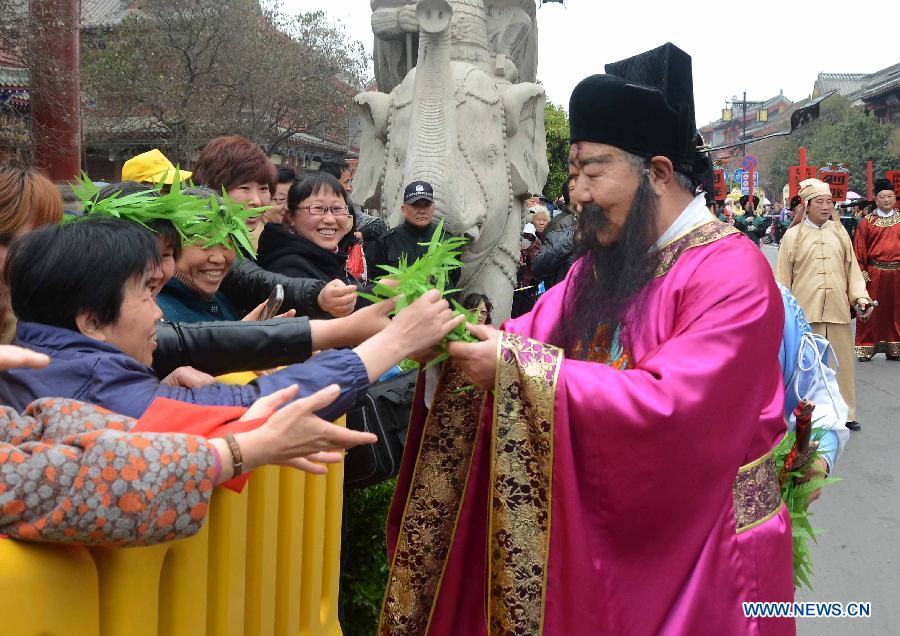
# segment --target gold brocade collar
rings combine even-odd
[[[665,276],[672,268],[682,254],[690,249],[709,244],[733,234],[740,234],[739,230],[731,225],[715,219],[698,227],[670,243],[660,251],[661,257],[655,273],[655,277]]]
[[[891,217],[882,217],[873,212],[865,217],[867,221],[878,227],[891,227],[899,223],[900,223],[900,215],[896,211]]]

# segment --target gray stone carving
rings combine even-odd
[[[417,64],[390,93],[366,92],[356,96],[361,122],[359,168],[354,177],[353,199],[367,208],[379,209],[392,226],[402,221],[400,209],[404,185],[421,178],[434,186],[437,212],[450,232],[471,238],[462,258],[464,265],[460,283],[466,291],[486,294],[495,306],[494,319],[499,322],[509,316],[519,260],[519,247],[525,196],[543,189],[548,172],[543,111],[546,98],[542,87],[533,83],[512,83],[509,60],[492,52],[484,0],[417,0],[414,18],[419,30]],[[494,39],[515,55],[524,43],[512,27],[524,5],[530,3],[493,1],[497,20],[502,15],[510,27]],[[382,11],[387,1],[372,1]],[[398,2],[398,8],[405,11],[410,5]]]
[[[492,57],[504,56],[505,75],[511,81],[536,82],[538,47],[535,0],[484,0],[484,11],[487,24],[487,47]],[[419,27],[415,10],[416,0],[371,0],[372,14],[371,22],[375,38],[374,49],[376,83],[380,91],[389,92],[395,88],[415,65],[418,53]]]

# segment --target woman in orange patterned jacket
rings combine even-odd
[[[9,407],[0,407],[0,533],[26,540],[112,545],[145,545],[193,535],[202,527],[213,487],[264,464],[284,465],[319,474],[327,471],[321,464],[342,461],[344,449],[375,441],[375,435],[347,430],[317,418],[313,413],[337,398],[338,388],[333,385],[275,411],[296,395],[296,385],[257,401],[251,408],[198,406],[159,398],[139,420],[115,414],[103,408],[68,399],[44,398],[31,403],[21,416]],[[14,346],[0,346],[0,368],[46,366],[48,357]],[[238,454],[233,454],[228,444],[237,444]]]

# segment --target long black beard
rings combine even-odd
[[[598,238],[607,232],[610,225],[604,209],[594,204],[585,205],[579,215],[576,237],[578,248],[585,258],[566,290],[562,315],[554,336],[554,341],[564,347],[566,354],[570,356],[579,349],[586,355],[598,326],[602,324],[617,326],[638,310],[641,304],[642,292],[654,277],[660,257],[658,250],[651,250],[656,240],[657,199],[646,175],[642,175],[625,225],[617,241],[608,245],[601,244]]]

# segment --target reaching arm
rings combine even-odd
[[[216,451],[204,438],[191,435],[131,434],[134,419],[110,413],[95,406],[70,400],[44,399],[33,402],[22,416],[5,407],[0,414],[0,533],[27,540],[112,545],[144,545],[189,536],[202,528],[211,491],[217,477]],[[160,461],[177,454],[184,458],[183,462]]]
[[[265,270],[250,259],[246,258],[235,263],[222,283],[221,290],[235,305],[247,311],[255,307],[268,297],[275,285],[280,284],[284,287],[285,295],[283,310],[295,309],[299,315],[319,318],[328,316],[319,305],[319,295],[326,282],[311,278],[293,278]]]
[[[845,266],[848,283],[848,296],[851,306],[856,305],[858,302],[863,301],[870,304],[871,300],[866,287],[866,283],[849,237],[845,230],[839,233],[845,250],[846,257]]]
[[[219,375],[233,372],[276,367],[301,362],[309,358],[315,345],[315,349],[327,349],[337,345],[315,343],[312,323],[321,321],[311,321],[306,318],[277,318],[262,322],[227,321],[195,323],[179,323],[159,322],[157,330],[157,348],[154,354],[153,368],[159,377],[164,377],[180,366],[192,366],[212,375]]]

